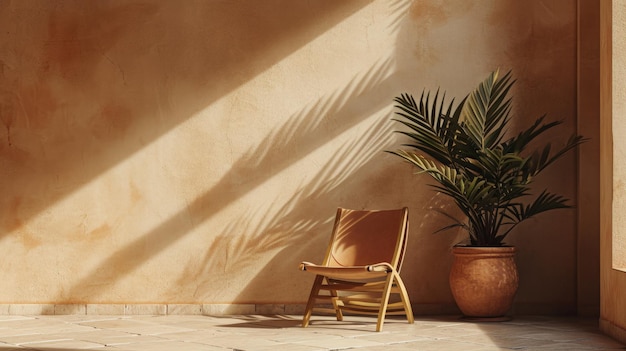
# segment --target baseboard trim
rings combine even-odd
[[[161,304],[157,303],[121,304],[0,304],[0,315],[256,315],[303,315],[305,308],[305,303],[274,304],[268,303],[221,304]],[[551,315],[576,314],[569,305],[558,306],[545,304],[539,305],[528,304],[523,306],[515,305],[511,312],[514,315],[526,315],[530,314],[545,315]],[[412,304],[413,311],[415,316],[434,315],[456,315],[461,313],[455,304],[445,303],[433,303],[431,304]]]
[[[0,315],[237,315],[266,314],[302,314],[305,306],[301,304],[0,304]]]

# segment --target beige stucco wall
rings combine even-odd
[[[626,111],[626,70],[626,46],[623,39],[626,32],[625,20],[626,22],[626,3],[617,1],[613,4],[612,57],[612,98],[613,154],[614,159],[613,166],[613,213],[621,213],[626,206],[625,187],[626,164],[620,161],[626,159],[626,143],[620,136],[626,134],[626,126],[622,121]],[[615,214],[612,219],[613,223],[612,248],[612,267],[626,271],[626,218]]]
[[[565,121],[563,128],[548,137],[563,140],[576,130],[576,0],[543,1],[333,1],[147,1],[0,1],[0,183],[3,191],[0,200],[0,304],[36,303],[304,303],[313,278],[296,270],[299,260],[321,260],[336,207],[371,208],[410,207],[411,237],[403,275],[418,313],[454,311],[447,283],[451,246],[460,240],[456,233],[431,234],[447,222],[431,208],[448,206],[447,202],[423,184],[426,179],[414,176],[411,168],[383,151],[396,148],[403,140],[392,132],[392,98],[400,93],[442,88],[459,98],[496,68],[512,69],[517,79],[514,113],[521,128],[543,114]],[[518,246],[521,284],[516,303],[517,312],[559,313],[575,311],[577,288],[576,210],[567,210],[542,216],[519,228],[510,243]],[[548,186],[576,201],[576,161],[572,153],[538,180],[538,189]]]

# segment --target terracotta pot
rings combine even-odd
[[[516,251],[514,247],[453,247],[454,259],[449,277],[452,293],[459,308],[466,317],[485,318],[495,318],[505,316],[510,309],[518,286],[518,275],[514,257]]]

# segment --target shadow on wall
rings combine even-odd
[[[403,193],[400,188],[414,186],[393,181],[400,178],[395,170],[402,169],[402,164],[381,151],[395,147],[388,111],[396,89],[394,82],[398,79],[395,60],[382,58],[379,62],[335,92],[319,99],[289,118],[289,122],[270,134],[258,145],[246,152],[212,188],[196,197],[189,205],[157,225],[153,230],[139,236],[130,244],[115,252],[59,296],[60,302],[69,297],[74,301],[95,301],[102,291],[93,288],[100,282],[114,283],[133,273],[141,265],[173,244],[221,209],[258,187],[281,171],[344,133],[351,133],[350,138],[337,153],[331,154],[310,183],[305,184],[277,211],[270,212],[268,208],[274,206],[272,198],[251,212],[242,211],[241,217],[221,233],[207,233],[208,240],[204,258],[190,257],[172,291],[163,294],[169,303],[214,302],[232,288],[227,280],[228,274],[249,270],[262,272],[243,287],[233,288],[242,290],[234,302],[241,303],[267,302],[277,298],[282,302],[300,302],[307,297],[300,294],[307,292],[309,276],[299,275],[296,269],[298,261],[322,256],[327,242],[333,215],[337,206],[358,208],[371,207],[399,207],[421,195],[405,199],[385,199],[394,203],[383,203],[374,200],[392,192]],[[396,20],[391,21],[391,26],[399,26],[408,2],[397,2]],[[373,114],[379,120],[361,131],[356,127]],[[252,220],[258,217],[266,217],[263,227],[253,227]],[[210,105],[212,98],[196,99],[191,104],[200,108],[202,102]],[[277,252],[269,262],[259,262],[258,258],[273,252]],[[268,291],[291,292],[285,296],[267,296]],[[429,234],[433,231],[422,223],[416,227]],[[178,301],[180,295],[192,297],[193,301]],[[441,237],[446,244],[440,246],[447,249],[450,238]],[[380,109],[387,113],[382,117],[374,114]],[[424,215],[414,211],[413,218],[420,218]],[[233,189],[226,196],[223,189]],[[305,44],[298,41],[292,48]],[[186,116],[194,111],[187,111],[181,116]],[[181,293],[181,289],[194,291]],[[163,97],[166,102],[173,98]],[[181,229],[181,223],[188,223]]]
[[[374,186],[385,186],[379,182],[373,182],[368,170],[375,167],[371,164],[382,161],[378,152],[389,145],[389,137],[391,133],[388,123],[376,123],[357,139],[343,146],[338,153],[332,155],[313,177],[316,181],[302,186],[275,214],[266,214],[267,224],[260,228],[251,226],[252,218],[259,217],[259,213],[245,214],[214,239],[212,244],[207,248],[205,258],[199,262],[196,258],[190,262],[186,271],[179,278],[179,286],[195,287],[194,298],[204,302],[214,295],[220,296],[224,293],[219,289],[228,289],[228,284],[220,284],[220,275],[232,273],[246,269],[261,270],[261,276],[248,283],[237,298],[237,303],[276,302],[300,301],[301,297],[296,295],[279,296],[278,292],[292,291],[302,281],[295,271],[300,260],[307,259],[312,260],[324,251],[324,246],[328,238],[320,233],[330,233],[335,208],[340,204],[361,207],[365,205],[363,194],[371,191]],[[259,258],[272,252],[277,252],[269,263],[259,263]],[[240,235],[246,232],[256,233],[253,235]],[[191,274],[198,271],[199,275]]]
[[[4,196],[0,200],[2,237],[20,228],[31,218],[159,137],[207,106],[252,78],[361,8],[370,1],[242,1],[207,1],[184,7],[172,1],[137,1],[124,3],[68,1],[57,3],[43,3],[34,1],[4,2],[0,12],[0,120],[0,157],[3,163],[0,173]]]
[[[432,271],[446,271],[450,261],[449,248],[458,235],[430,236],[441,224],[443,218],[433,214],[432,207],[446,207],[449,203],[427,191],[423,184],[408,184],[405,175],[413,171],[383,150],[396,149],[398,141],[393,132],[396,126],[391,120],[392,98],[399,92],[398,82],[410,67],[399,66],[395,56],[391,65],[387,62],[375,65],[362,77],[357,77],[342,89],[317,101],[315,106],[338,106],[299,114],[298,118],[314,120],[317,115],[328,116],[344,130],[348,130],[365,117],[374,116],[376,120],[365,133],[353,133],[351,141],[338,148],[339,153],[328,157],[327,161],[313,178],[318,181],[305,184],[275,215],[267,214],[268,223],[265,227],[252,230],[258,234],[252,236],[238,235],[241,231],[248,231],[255,213],[243,217],[218,236],[206,251],[204,261],[191,260],[185,273],[180,276],[177,286],[196,286],[194,297],[202,301],[210,300],[231,287],[216,276],[216,272],[234,272],[254,266],[258,272],[241,291],[235,302],[240,303],[305,303],[312,281],[312,276],[297,271],[298,263],[304,260],[321,263],[329,240],[337,207],[360,209],[385,209],[409,206],[411,220],[408,253],[404,265],[403,276],[408,276],[407,288],[416,301],[424,301],[423,296],[437,295],[441,300],[429,302],[436,303],[452,299],[447,287],[447,273],[440,274],[429,281],[424,281],[423,276],[433,277]],[[404,18],[411,1],[398,2],[390,36],[396,35],[404,23]],[[269,261],[259,263],[257,259],[262,252],[276,252]],[[354,109],[366,104],[370,109],[356,113]],[[424,240],[432,240],[432,244],[424,244]],[[288,138],[297,143],[297,136]],[[190,272],[201,272],[196,277]],[[325,137],[320,134],[315,139]]]
[[[145,146],[195,113],[239,86],[348,16],[367,5],[369,1],[326,1],[304,2],[264,1],[205,2],[187,10],[169,1],[127,3],[120,5],[101,3],[88,5],[78,1],[38,5],[26,1],[5,6],[0,14],[2,30],[11,33],[0,42],[1,119],[5,133],[0,141],[0,156],[8,166],[0,170],[1,184],[9,184],[1,201],[4,229],[0,239],[21,228],[29,219]],[[172,230],[182,216],[192,213],[198,218],[207,219],[224,204],[241,196],[273,174],[263,174],[246,183],[247,175],[261,168],[275,170],[288,166],[281,154],[292,149],[295,141],[306,154],[332,137],[326,130],[345,131],[361,121],[362,115],[357,104],[346,104],[344,94],[361,94],[385,78],[391,64],[386,60],[332,98],[320,101],[267,139],[247,157],[236,162],[229,173],[213,188],[230,187],[238,189],[218,204],[211,201],[214,194],[210,191],[200,196],[184,210],[161,223],[153,230],[107,258],[98,269],[63,294],[74,300],[93,299],[93,282],[118,280],[187,233]],[[340,115],[339,119],[316,119],[319,114]],[[10,19],[16,15],[31,17],[25,22]],[[19,238],[33,245],[38,243],[31,238]],[[333,123],[333,128],[319,129],[325,123]],[[62,180],[51,186],[50,178]],[[245,180],[233,185],[233,179]],[[273,11],[279,4],[282,11]]]
[[[237,303],[305,303],[312,283],[312,277],[297,270],[298,264],[303,260],[320,263],[323,258],[330,236],[337,207],[360,209],[385,209],[406,206],[410,208],[410,231],[406,257],[402,273],[413,303],[448,305],[452,298],[447,285],[447,273],[450,262],[449,248],[459,237],[454,234],[432,235],[446,219],[433,212],[433,207],[444,208],[450,204],[433,193],[420,182],[406,183],[406,175],[412,171],[398,159],[383,152],[399,147],[398,140],[393,132],[398,127],[391,121],[393,98],[400,93],[408,81],[411,89],[415,88],[414,83],[416,61],[407,62],[402,55],[393,55],[393,65],[375,65],[362,77],[358,77],[341,90],[319,100],[316,104],[322,106],[343,104],[339,110],[312,112],[306,119],[315,119],[316,115],[329,115],[346,130],[365,116],[375,116],[378,122],[372,123],[366,134],[354,134],[353,141],[345,144],[338,155],[331,155],[315,177],[318,181],[307,184],[274,216],[270,216],[269,223],[254,236],[236,235],[247,228],[254,214],[244,217],[215,239],[198,268],[194,260],[188,266],[188,271],[180,275],[179,286],[197,286],[194,296],[201,300],[209,300],[222,290],[230,289],[227,283],[215,277],[215,271],[235,271],[254,266],[259,273],[252,278],[237,297]],[[395,12],[390,23],[390,38],[409,35],[407,14],[414,1],[398,1],[393,8]],[[276,252],[268,262],[258,263],[257,259],[260,252]],[[357,115],[353,110],[362,104],[371,107]],[[437,300],[430,300],[424,296],[437,296]],[[202,272],[197,276],[192,276],[191,271]],[[290,294],[276,294],[288,290]],[[448,309],[453,312],[457,309],[452,306]],[[382,109],[384,113],[374,114]],[[391,197],[387,194],[399,194]]]
[[[228,172],[208,191],[200,195],[187,207],[182,209],[148,233],[141,235],[133,243],[114,253],[70,289],[67,295],[87,299],[94,299],[99,293],[88,288],[95,282],[101,281],[114,282],[129,274],[147,260],[168,247],[221,209],[252,190],[291,164],[332,140],[338,135],[363,121],[358,106],[378,95],[377,90],[384,86],[392,67],[392,62],[388,60],[380,63],[364,76],[356,78],[341,91],[329,97],[321,99],[290,118],[288,123],[269,135],[258,145],[233,164]],[[365,162],[380,153],[388,143],[391,132],[388,121],[381,121],[362,134],[350,145],[346,145],[342,152],[329,156],[328,164],[320,169],[315,182],[306,185],[284,205],[279,217],[267,218],[267,228],[249,228],[248,219],[260,214],[242,212],[239,220],[230,224],[223,234],[207,233],[208,237],[215,237],[212,244],[207,244],[206,257],[201,261],[192,256],[173,291],[168,294],[174,303],[183,289],[195,289],[194,302],[203,301],[209,293],[213,295],[220,286],[228,286],[224,282],[225,271],[237,271],[243,267],[253,265],[256,256],[285,247],[290,249],[301,242],[310,230],[328,221],[326,217],[318,218],[319,211],[314,208],[325,208],[340,201],[337,197],[345,197],[346,190],[332,194],[341,184],[352,182],[351,176],[360,170]],[[189,217],[202,219],[188,224],[183,233],[179,224]],[[263,211],[274,202],[269,198],[266,204],[259,204],[258,211]],[[295,148],[299,151],[299,157],[283,157]],[[222,282],[210,280],[219,271]],[[224,188],[235,189],[226,196],[222,193]],[[379,184],[368,184],[363,189],[367,189]],[[250,231],[256,234],[248,236],[242,234]],[[219,201],[214,200],[219,192]],[[115,266],[115,270],[105,269]]]
[[[329,154],[327,163],[321,166],[313,181],[304,185],[277,211],[278,215],[263,214],[273,203],[272,198],[251,212],[242,211],[241,217],[221,233],[206,233],[209,238],[204,258],[190,257],[173,290],[165,294],[172,303],[215,301],[221,294],[220,289],[230,289],[228,282],[223,280],[231,272],[237,272],[249,267],[254,270],[272,271],[270,281],[256,279],[245,287],[236,302],[267,300],[263,293],[269,283],[273,291],[289,291],[294,284],[290,272],[294,271],[301,256],[312,247],[321,247],[328,238],[317,235],[321,228],[326,235],[328,225],[337,205],[362,207],[371,201],[370,194],[389,192],[394,185],[390,178],[380,177],[376,170],[384,169],[387,159],[381,152],[392,145],[391,123],[386,116],[360,131],[355,127],[379,110],[387,110],[390,106],[389,96],[394,78],[394,61],[383,58],[366,72],[354,78],[341,89],[317,100],[289,118],[287,123],[268,135],[262,142],[245,153],[211,189],[197,197],[192,203],[105,260],[94,270],[72,286],[64,295],[80,299],[95,299],[99,292],[89,288],[97,281],[114,282],[131,273],[143,263],[177,241],[221,209],[259,186],[265,181],[347,131],[351,131],[353,140],[348,142],[334,154]],[[258,257],[274,251],[279,253],[265,268],[259,267]],[[178,301],[182,288],[192,290],[193,301]],[[187,217],[198,218],[182,231],[179,224]],[[265,217],[264,226],[252,228],[252,218]],[[223,189],[234,189],[224,196]],[[402,7],[397,7],[397,13],[401,14]],[[296,150],[297,154],[284,157]],[[215,200],[220,191],[219,202]],[[106,268],[116,266],[115,270]],[[254,235],[243,235],[250,232]]]

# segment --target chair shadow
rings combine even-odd
[[[219,318],[230,319],[234,317],[242,322],[219,324],[217,326],[225,328],[247,328],[270,329],[280,329],[300,327],[302,326],[301,318],[283,315],[246,315],[244,316],[212,316],[212,318],[221,319]]]
[[[308,330],[331,329],[339,331],[346,330],[371,331],[375,334],[375,329],[371,328],[376,324],[376,318],[372,317],[354,316],[347,313],[343,321],[337,321],[334,316],[328,315],[316,315],[307,328],[302,328],[302,320],[301,316],[284,315],[280,314],[275,314],[271,315],[256,315],[234,316],[212,316],[212,318],[236,319],[242,321],[240,322],[219,324],[215,326],[222,328],[240,328],[263,329],[288,329],[297,328],[303,330]],[[400,322],[401,318],[389,318],[390,322],[396,319]],[[354,317],[359,320],[350,319]]]

